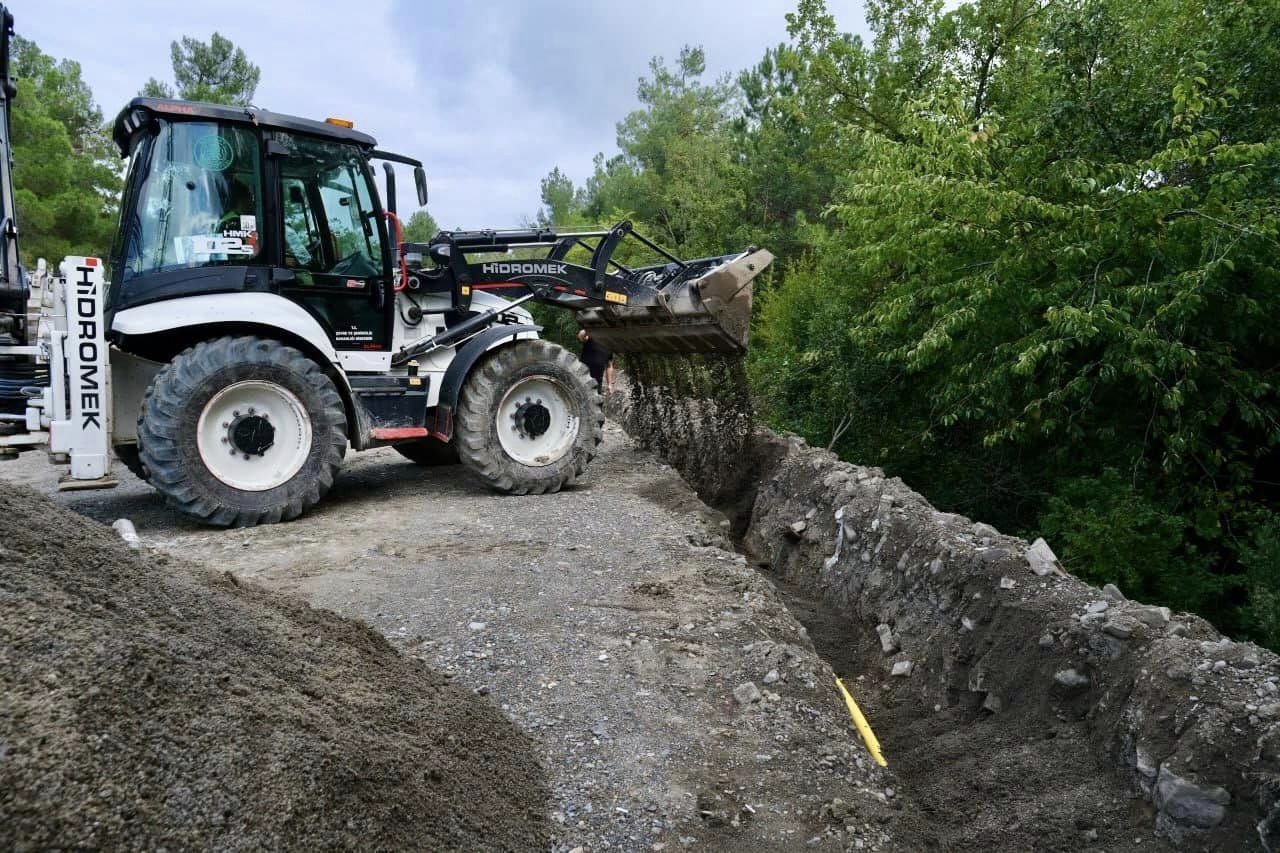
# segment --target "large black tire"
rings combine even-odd
[[[157,374],[144,403],[138,431],[141,462],[146,466],[151,484],[178,510],[203,522],[221,526],[246,526],[292,520],[317,503],[331,487],[347,451],[347,422],[343,404],[333,384],[316,363],[296,349],[273,340],[244,336],[206,340],[182,352]],[[252,466],[260,460],[265,468],[246,468],[253,485],[243,488],[231,485],[209,466],[222,470],[241,455],[231,451],[231,462],[212,456],[216,444],[208,434],[229,424],[200,420],[206,412],[213,414],[239,395],[261,393],[267,402],[284,400],[285,417],[277,413],[268,435],[292,437],[292,444],[270,445],[242,456]],[[245,439],[232,426],[222,441],[222,449],[232,448]],[[258,417],[261,426],[271,408],[265,405],[258,416],[248,407],[244,419]],[[282,453],[268,458],[273,448]]]
[[[463,465],[494,489],[513,494],[537,494],[558,491],[584,474],[603,436],[602,398],[585,365],[562,347],[543,340],[523,340],[504,346],[489,354],[472,369],[460,393],[454,441]],[[555,446],[545,456],[519,458],[521,440],[542,447],[544,435],[554,436],[564,447]],[[530,435],[513,437],[506,431],[507,448],[499,429],[500,413],[503,424],[524,418]],[[514,413],[499,411],[521,396],[530,408]],[[542,407],[546,417],[535,409],[550,395],[557,395],[556,404]],[[531,435],[545,420],[548,424],[535,436]]]
[[[419,465],[426,466],[443,466],[459,464],[460,460],[457,450],[452,444],[431,438],[399,443],[393,446],[401,455]]]

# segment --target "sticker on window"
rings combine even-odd
[[[211,171],[223,171],[229,167],[234,159],[234,152],[230,143],[224,138],[213,133],[202,137],[195,142],[193,148],[193,156],[195,161],[201,168]]]
[[[256,254],[256,232],[251,240],[238,236],[212,235],[200,235],[182,236],[174,238],[175,259],[180,263],[196,262],[222,259],[228,256],[252,256]]]

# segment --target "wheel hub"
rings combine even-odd
[[[252,456],[263,456],[275,442],[275,429],[266,413],[259,414],[250,409],[247,414],[235,413],[231,422],[227,425],[228,433],[227,440],[233,451]]]
[[[572,453],[579,428],[579,419],[573,394],[563,382],[552,376],[537,374],[522,377],[513,382],[500,399],[495,416],[496,433],[503,452],[513,461],[526,466],[539,467],[554,464]]]
[[[262,379],[250,379],[233,383],[221,389],[209,399],[197,421],[195,438],[200,460],[209,472],[227,486],[246,491],[265,491],[285,484],[305,465],[310,455],[313,435],[309,414],[299,397],[280,383]]]
[[[524,438],[534,439],[546,433],[551,425],[552,414],[541,399],[534,400],[526,396],[526,400],[518,404],[512,417],[517,433]]]

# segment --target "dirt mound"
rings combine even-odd
[[[8,486],[0,494],[0,834],[11,848],[222,849],[290,848],[545,849],[551,840],[544,783],[529,741],[487,701],[450,684],[444,677],[398,654],[384,639],[366,627],[293,600],[172,562],[129,552],[106,527],[68,512],[24,488]]]

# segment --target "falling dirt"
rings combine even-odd
[[[688,354],[678,359],[664,355],[627,356],[626,367],[632,383],[632,415],[628,421],[628,431],[648,450],[656,453],[678,469],[703,500],[735,519],[749,515],[753,494],[746,488],[757,468],[750,451],[755,427],[755,415],[743,356],[718,354]]]
[[[395,651],[382,637],[365,626],[285,597],[160,556],[142,557],[126,549],[108,528],[70,512],[22,487],[8,486],[0,494],[0,835],[8,849],[547,849],[552,836],[546,814],[547,791],[529,740],[491,704]]]

